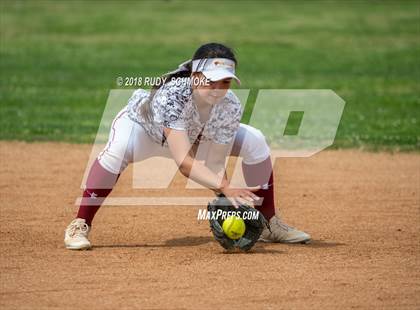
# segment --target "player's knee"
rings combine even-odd
[[[120,149],[114,147],[114,148],[110,149],[106,149],[98,156],[98,160],[103,167],[107,170],[112,173],[117,174],[121,173],[128,165],[129,161],[126,150]]]
[[[257,145],[258,144],[261,145],[266,144],[266,140],[264,135],[261,130],[251,127],[252,128],[252,132]]]
[[[248,125],[247,127],[246,125],[246,130],[245,147],[250,150],[269,147],[268,146],[264,135],[260,130]]]
[[[264,134],[260,130],[250,126],[247,126],[247,132],[244,145],[243,146],[244,151],[243,158],[243,162],[250,164],[261,162],[261,161],[266,159],[270,154],[270,149],[267,143]]]

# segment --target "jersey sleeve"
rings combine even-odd
[[[237,97],[233,92],[229,90],[224,101],[219,110],[218,123],[216,134],[213,139],[215,143],[222,144],[228,144],[232,142],[240,125],[241,120],[243,111],[240,101]]]
[[[179,130],[187,130],[187,121],[185,118],[185,105],[188,98],[183,91],[183,89],[177,83],[169,82],[160,88],[156,93],[153,99],[153,111],[154,121],[168,128]]]

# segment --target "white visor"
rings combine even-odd
[[[192,61],[192,72],[202,72],[205,76],[205,77],[211,81],[217,81],[228,78],[232,78],[236,80],[239,85],[241,80],[235,75],[235,62],[229,59],[223,58],[208,58],[206,59],[197,59]]]

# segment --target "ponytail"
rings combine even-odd
[[[157,84],[153,85],[148,98],[147,97],[147,101],[142,104],[140,108],[140,115],[146,122],[150,123],[153,121],[153,117],[151,105],[154,97],[159,88],[165,84],[173,79],[185,77],[189,77],[191,75],[192,67],[192,60],[187,60],[179,65],[177,69],[169,72],[163,75]]]

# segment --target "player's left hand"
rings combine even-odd
[[[236,209],[225,196],[221,195],[216,199],[208,204],[208,212],[210,212],[210,227],[215,238],[224,249],[231,250],[238,248],[244,251],[249,251],[258,240],[264,228],[265,227],[269,228],[267,220],[264,217],[257,209],[251,207],[246,204],[240,204]],[[211,214],[217,214],[218,209],[225,212],[234,211],[242,217],[245,223],[246,227],[244,235],[240,238],[236,240],[230,239],[224,232],[222,227],[224,219],[222,217],[212,218]],[[256,216],[247,217],[249,216],[243,216],[245,212],[252,212],[251,214]]]

